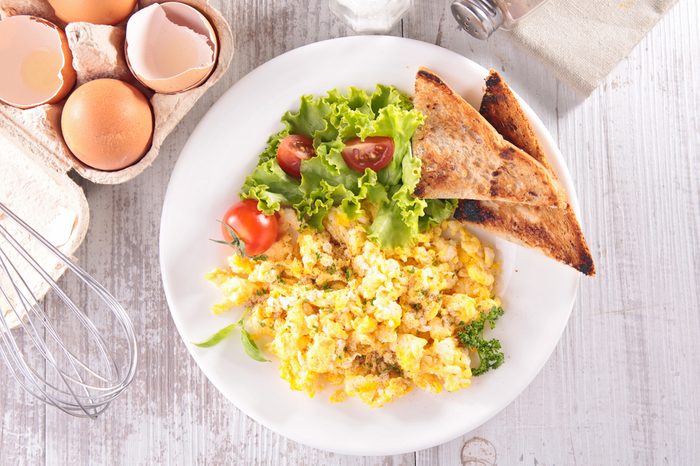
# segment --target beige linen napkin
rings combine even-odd
[[[612,70],[652,28],[668,9],[675,4],[677,0],[550,0],[519,23],[512,32],[516,40],[532,54],[538,57],[554,71],[558,78],[585,94],[590,94]]]

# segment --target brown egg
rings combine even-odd
[[[63,109],[61,120],[61,127],[64,139],[71,152],[81,161],[90,167],[108,171],[119,170],[135,163],[144,155],[150,145],[153,129],[153,115],[149,102],[141,92],[130,84],[114,79],[97,79],[82,85],[69,96]]]
[[[138,0],[48,0],[49,4],[53,7],[55,13],[63,22],[87,22],[97,24],[113,25],[119,23],[127,18],[133,11]]]
[[[72,56],[65,33],[57,26],[50,22],[38,17],[19,15],[0,20],[0,85],[0,101],[21,108],[27,108],[48,103],[54,103],[64,98],[74,85],[76,80],[76,73],[72,66]]]

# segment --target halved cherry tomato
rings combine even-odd
[[[312,140],[307,137],[299,135],[289,135],[281,140],[277,152],[277,161],[281,168],[289,175],[296,178],[300,178],[300,166],[302,161],[310,158],[315,155]]]
[[[225,241],[239,248],[244,255],[251,256],[257,256],[263,253],[276,241],[278,232],[278,221],[276,215],[266,215],[258,210],[256,200],[249,199],[235,203],[224,213],[222,228],[222,234]],[[235,233],[235,237],[230,233],[229,226]]]
[[[345,142],[345,147],[342,152],[342,156],[349,167],[361,173],[367,168],[378,171],[384,168],[392,161],[394,152],[394,142],[392,138],[380,136],[375,136],[371,137],[367,137],[363,142],[359,137]]]

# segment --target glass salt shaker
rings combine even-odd
[[[478,39],[487,39],[497,28],[510,29],[520,20],[547,0],[457,0],[452,3],[451,8],[453,15],[462,28]]]
[[[332,12],[338,17],[347,23],[355,31],[359,33],[388,33],[392,28],[407,11],[411,5],[411,0],[329,0],[329,5]]]

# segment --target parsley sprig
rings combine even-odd
[[[491,329],[495,328],[496,320],[503,315],[504,311],[501,307],[493,306],[489,312],[482,313],[479,318],[467,324],[463,322],[459,325],[457,332],[457,338],[461,345],[477,352],[480,360],[479,366],[472,370],[473,376],[478,376],[492,369],[498,368],[504,361],[504,354],[501,348],[501,342],[497,339],[485,339],[483,333],[487,323]]]

